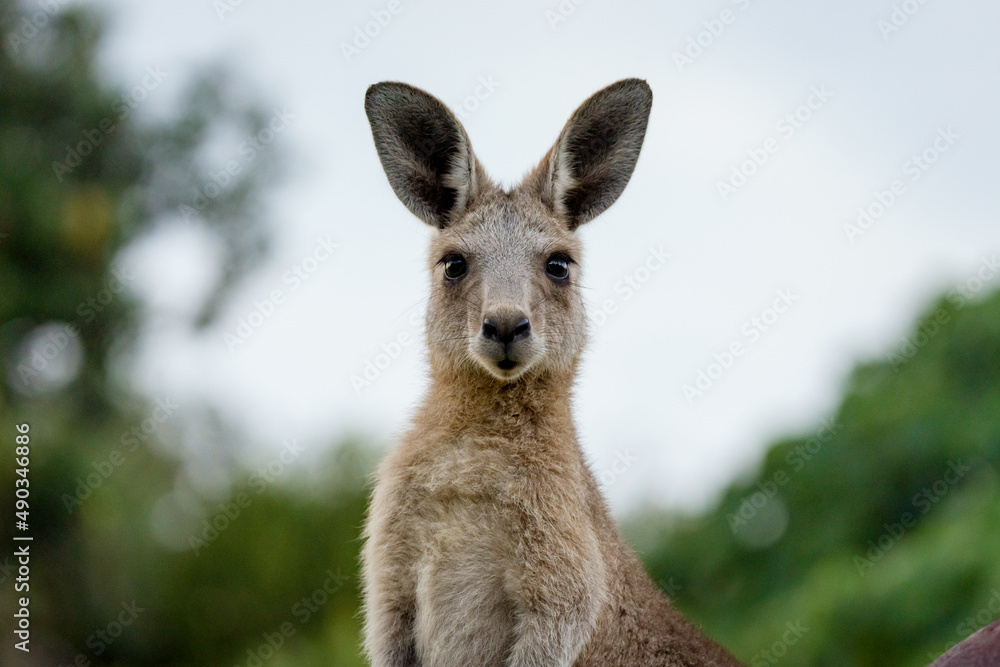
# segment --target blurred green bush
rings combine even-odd
[[[1000,487],[997,472],[1000,461],[1000,292],[975,302],[955,290],[934,303],[903,343],[883,360],[856,367],[836,414],[812,433],[771,445],[759,470],[747,480],[730,486],[717,507],[699,517],[665,517],[654,512],[630,521],[628,533],[642,550],[654,578],[671,584],[676,604],[749,664],[820,665],[925,665],[951,645],[1000,616]],[[809,628],[793,645],[782,646],[787,623],[801,622]]]

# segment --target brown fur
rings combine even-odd
[[[644,82],[627,79],[596,94],[575,112],[551,151],[519,187],[504,192],[485,176],[458,121],[438,100],[405,84],[376,84],[365,100],[380,158],[397,195],[419,217],[438,229],[430,245],[431,296],[427,314],[431,385],[400,445],[381,463],[369,512],[363,554],[365,649],[374,667],[503,665],[509,667],[613,667],[739,664],[675,612],[622,540],[576,439],[570,396],[586,335],[586,317],[578,284],[581,248],[573,231],[611,205],[625,187],[639,154],[652,97]],[[457,279],[446,278],[444,259],[458,256],[465,259],[468,273]],[[548,274],[549,261],[569,257],[569,277],[561,280]],[[530,322],[530,332],[512,338],[515,323]],[[486,323],[496,322],[499,338],[487,335]]]

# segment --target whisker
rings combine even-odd
[[[390,326],[393,325],[410,310],[419,304],[423,302],[428,302],[431,296],[428,296],[420,299],[405,309],[390,323]]]

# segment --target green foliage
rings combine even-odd
[[[674,583],[676,604],[749,664],[824,665],[925,665],[951,645],[993,619],[1000,604],[1000,486],[996,475],[1000,458],[1000,292],[976,304],[955,291],[934,305],[901,347],[883,361],[863,365],[855,370],[836,415],[812,434],[773,445],[753,478],[729,487],[716,508],[694,519],[652,515],[632,521],[630,532],[643,551],[654,578]],[[810,629],[793,643],[781,646],[787,623],[800,621]]]
[[[135,392],[128,382],[129,358],[144,315],[115,259],[163,224],[192,224],[215,236],[224,253],[219,279],[189,325],[194,329],[210,323],[229,290],[266,249],[262,195],[278,173],[276,148],[258,152],[212,197],[202,197],[220,167],[208,149],[219,137],[252,135],[263,128],[269,117],[248,99],[231,78],[214,69],[192,84],[173,115],[152,123],[136,111],[142,104],[131,87],[110,87],[94,69],[94,54],[101,40],[101,22],[87,10],[69,9],[57,13],[0,0],[0,345],[0,439],[13,444],[15,424],[30,423],[31,658],[40,664],[199,665],[240,664],[359,664],[356,562],[365,495],[361,484],[371,466],[369,448],[345,441],[309,478],[292,466],[274,478],[240,468],[219,444],[239,440],[200,406],[168,407],[165,419],[155,419],[157,403]],[[0,664],[24,664],[24,655],[12,648],[14,596],[0,595]],[[0,469],[2,540],[11,545],[15,470],[6,462]],[[232,485],[193,490],[186,467],[206,465],[219,459]],[[16,565],[7,549],[0,557],[0,585],[11,591]],[[154,99],[158,74],[149,73],[145,98]],[[201,451],[203,458],[181,457],[182,444]]]

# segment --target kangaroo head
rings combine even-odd
[[[397,82],[382,82],[368,88],[365,103],[377,151],[393,190],[410,211],[436,230],[430,245],[431,296],[427,316],[427,336],[433,362],[454,372],[485,372],[506,384],[532,370],[572,371],[586,341],[587,321],[579,285],[581,249],[575,230],[604,211],[620,196],[633,171],[644,139],[653,93],[644,81],[628,78],[595,93],[576,110],[541,163],[516,187],[506,191],[491,181],[476,158],[464,128],[444,104],[422,90]]]

